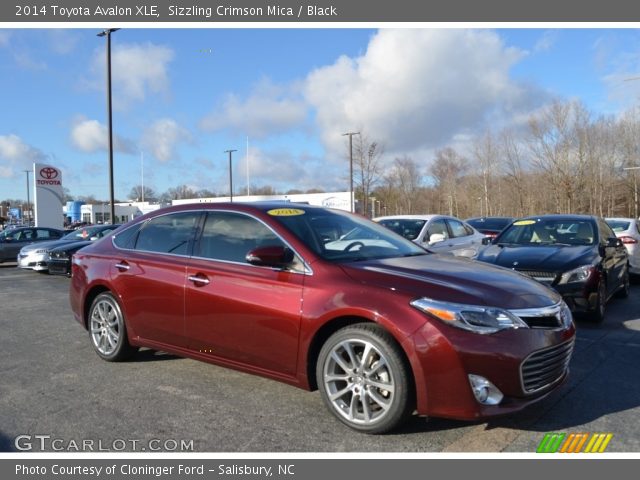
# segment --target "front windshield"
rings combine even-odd
[[[516,221],[509,227],[496,239],[495,243],[499,244],[532,246],[541,245],[593,245],[597,240],[595,225],[589,219],[554,219],[539,218],[535,219],[524,219]]]
[[[295,235],[313,251],[325,260],[343,262],[420,255],[428,254],[425,250],[385,228],[367,219],[336,210],[307,208],[294,210],[302,214],[284,216],[274,215],[272,216]]]

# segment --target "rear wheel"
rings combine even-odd
[[[400,348],[392,337],[381,327],[375,324],[362,323],[346,327],[338,331],[329,338],[321,349],[316,370],[320,393],[329,410],[341,421],[353,429],[367,433],[384,433],[396,428],[408,418],[413,409],[413,385],[408,365]]]
[[[596,323],[600,323],[604,321],[606,305],[607,290],[604,280],[600,280],[597,290],[597,295],[596,304],[594,309],[589,315],[589,319]]]
[[[619,298],[626,298],[629,296],[630,288],[630,276],[628,264],[625,268],[625,271],[623,275],[622,286],[615,295]]]
[[[89,312],[89,333],[92,344],[96,352],[102,359],[113,362],[126,360],[132,356],[138,349],[130,345],[128,340],[124,316],[120,307],[114,296],[110,293],[101,293],[94,300]]]

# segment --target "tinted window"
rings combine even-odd
[[[47,239],[55,239],[60,238],[60,234],[58,234],[58,232],[50,230],[44,229],[37,229],[36,232],[36,238],[40,240]]]
[[[137,250],[184,255],[188,255],[190,244],[193,239],[196,225],[200,215],[194,212],[182,212],[164,215],[151,219],[142,227],[136,241],[135,248]]]
[[[241,214],[230,212],[211,212],[207,215],[197,250],[196,256],[218,260],[246,263],[246,256],[248,252],[258,247],[275,246],[285,246],[284,242],[270,229],[254,218]]]
[[[449,219],[448,222],[451,229],[452,235],[454,237],[463,237],[469,235],[469,234],[465,228],[465,226],[460,221],[454,220]]]
[[[600,242],[602,243],[606,243],[609,238],[615,238],[616,236],[612,229],[611,228],[604,220],[600,219],[598,219],[598,223],[601,231],[601,235]]]
[[[144,224],[143,222],[135,225],[125,230],[120,232],[114,237],[113,241],[116,246],[120,248],[129,249],[133,248],[138,233],[140,229]]]

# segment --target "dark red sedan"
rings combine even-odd
[[[395,428],[413,412],[425,416],[473,419],[517,411],[546,395],[565,380],[576,334],[571,315],[558,293],[522,275],[493,266],[430,253],[381,226],[348,213],[304,204],[189,204],[156,211],[122,227],[111,236],[80,250],[73,258],[70,300],[76,319],[87,329],[96,354],[108,361],[124,360],[143,346],[209,362],[276,379],[309,390],[318,388],[329,410],[346,425],[363,432],[380,433]]]

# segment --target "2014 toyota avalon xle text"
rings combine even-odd
[[[86,328],[97,355],[110,362],[129,358],[140,346],[161,350],[276,379],[308,390],[318,389],[329,410],[346,425],[363,432],[380,433],[396,428],[412,414],[470,420],[517,411],[547,395],[565,380],[576,334],[571,313],[558,293],[518,273],[454,257],[435,255],[379,225],[345,212],[303,205],[277,203],[233,204],[186,205],[155,211],[122,227],[112,235],[80,250],[73,258],[70,298],[75,318]],[[360,232],[340,249],[324,247],[351,232]]]

